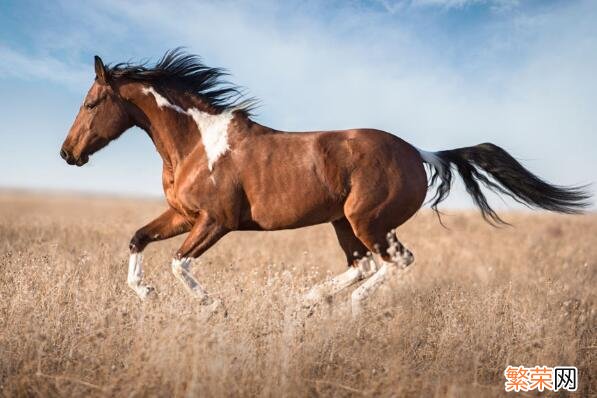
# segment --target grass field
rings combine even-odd
[[[145,253],[145,279],[158,290],[155,299],[142,303],[126,284],[128,241],[136,229],[160,213],[164,206],[161,202],[0,192],[0,395],[9,396],[409,396],[493,397],[505,395],[503,371],[506,365],[573,365],[579,367],[579,396],[597,395],[597,215],[563,216],[540,213],[505,214],[514,228],[492,229],[476,213],[452,212],[443,218],[449,229],[442,228],[433,214],[425,210],[399,229],[400,239],[414,252],[416,260],[406,276],[389,284],[372,298],[363,317],[351,319],[349,291],[316,309],[311,316],[297,309],[301,293],[313,284],[344,270],[344,260],[330,225],[270,233],[231,233],[193,264],[194,273],[206,288],[224,301],[229,312],[208,317],[171,274],[169,260],[182,240],[178,238],[150,245]]]

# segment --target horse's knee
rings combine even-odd
[[[142,229],[137,231],[131,239],[129,246],[131,253],[137,253],[143,251],[144,249],[150,241],[149,237]]]

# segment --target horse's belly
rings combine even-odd
[[[334,195],[319,181],[315,178],[291,179],[278,176],[268,184],[264,184],[260,189],[255,189],[253,193],[247,192],[250,210],[245,218],[245,227],[249,229],[257,229],[272,230],[294,228],[323,223],[343,217],[342,200]]]

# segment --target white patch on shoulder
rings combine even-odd
[[[208,113],[200,111],[195,108],[189,108],[188,113],[198,126],[208,160],[208,169],[211,171],[215,162],[230,149],[228,141],[228,126],[233,116],[232,111],[225,111],[217,115],[212,115]]]
[[[206,154],[208,162],[208,168],[211,172],[216,161],[230,149],[228,141],[228,126],[233,117],[233,113],[235,109],[228,110],[216,115],[201,111],[195,108],[190,108],[186,111],[179,106],[171,103],[164,97],[157,92],[153,87],[144,87],[141,91],[145,94],[152,94],[154,97],[159,108],[170,108],[180,113],[190,116],[196,124],[200,132],[202,141]]]

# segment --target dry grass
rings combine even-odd
[[[511,214],[507,217],[517,227],[495,230],[484,224],[476,213],[456,213],[446,218],[450,231],[441,228],[432,214],[424,211],[400,229],[399,236],[418,258],[408,276],[376,295],[362,318],[351,320],[347,293],[318,309],[310,318],[295,310],[301,292],[326,276],[343,271],[343,257],[329,225],[274,233],[232,233],[194,264],[195,273],[205,286],[226,302],[229,316],[206,319],[201,307],[189,298],[171,274],[168,261],[182,240],[176,239],[151,245],[146,251],[146,279],[158,289],[157,299],[142,303],[125,285],[129,239],[136,229],[159,213],[164,206],[155,202],[14,194],[0,193],[0,394],[11,396],[420,396],[504,396],[502,371],[507,364],[576,365],[580,370],[580,396],[596,394],[596,357],[597,215],[570,217],[543,214]]]

